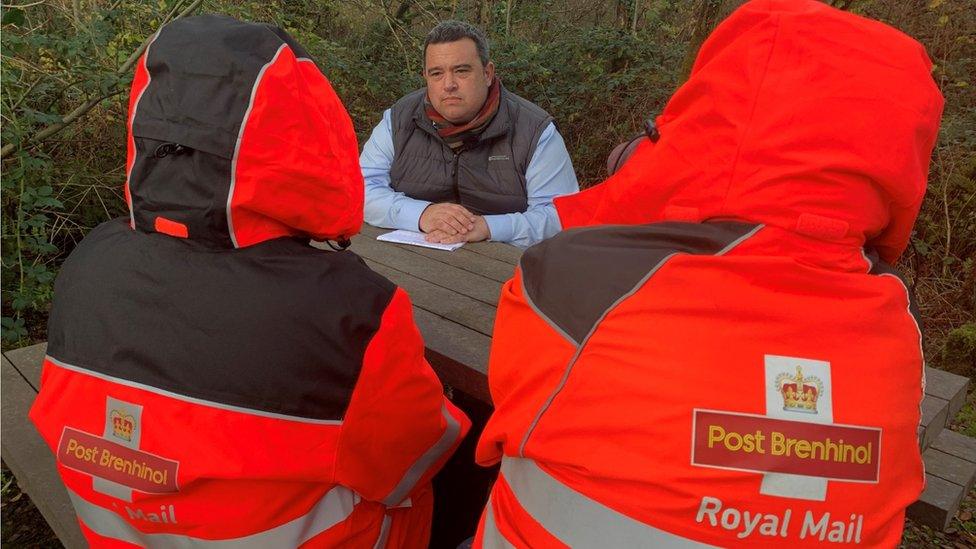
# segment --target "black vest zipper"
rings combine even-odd
[[[453,150],[452,178],[455,196],[456,203],[460,204],[461,200],[460,193],[458,177],[458,170],[459,158],[462,151],[460,148]]]

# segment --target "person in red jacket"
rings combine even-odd
[[[324,251],[309,246],[309,239],[337,241],[343,248],[363,221],[363,185],[352,122],[330,84],[301,46],[279,28],[210,15],[175,21],[160,30],[137,65],[130,101],[126,194],[130,217],[106,222],[92,231],[67,259],[56,282],[41,389],[30,416],[51,449],[86,538],[93,547],[427,547],[432,507],[430,480],[469,429],[468,419],[443,396],[442,386],[424,358],[424,348],[407,295],[349,251]]]
[[[906,506],[918,498],[924,479],[916,432],[924,384],[921,335],[906,288],[890,267],[904,250],[921,202],[943,102],[922,45],[892,28],[813,1],[755,1],[745,4],[715,30],[702,48],[690,76],[657,120],[658,141],[645,140],[615,176],[583,193],[555,201],[565,232],[525,252],[515,276],[502,289],[489,365],[489,384],[495,408],[477,448],[479,463],[502,465],[475,540],[475,547],[641,547],[898,545]]]

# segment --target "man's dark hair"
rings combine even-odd
[[[489,58],[489,48],[487,39],[482,30],[475,26],[465,22],[453,20],[448,20],[440,23],[430,30],[425,39],[423,51],[425,57],[428,45],[453,42],[467,38],[472,40],[475,44],[480,59],[483,65],[487,66]]]

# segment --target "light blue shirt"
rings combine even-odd
[[[554,197],[579,192],[578,182],[565,143],[551,122],[541,134],[537,146],[526,170],[528,208],[525,212],[484,216],[491,235],[490,240],[509,243],[524,248],[556,234],[561,228],[553,202]],[[420,215],[431,202],[412,198],[392,189],[390,172],[394,156],[394,146],[391,121],[391,110],[387,109],[365,145],[359,159],[365,183],[365,222],[378,227],[418,231]]]

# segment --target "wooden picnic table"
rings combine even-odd
[[[490,242],[470,243],[452,252],[380,241],[375,237],[390,230],[364,225],[362,232],[352,239],[351,250],[363,258],[370,267],[407,291],[414,306],[415,321],[424,337],[428,360],[443,382],[485,403],[490,403],[486,377],[490,341],[501,287],[512,275],[523,250],[510,245]]]

